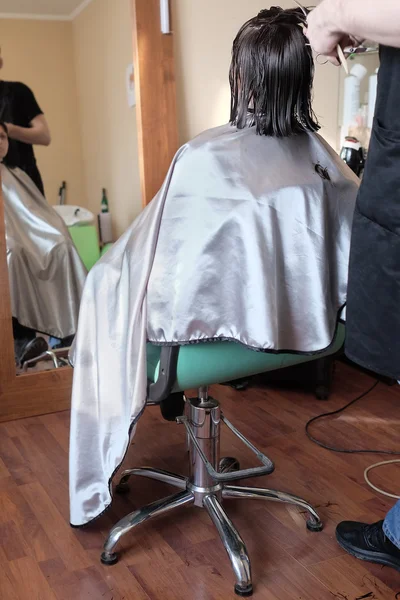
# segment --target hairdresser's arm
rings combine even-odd
[[[400,0],[323,0],[319,6],[309,14],[308,20],[307,35],[312,46],[316,52],[329,56],[336,56],[336,47],[338,43],[342,45],[348,43],[348,36],[358,40],[368,39],[384,45],[400,47]]]
[[[33,119],[30,123],[30,127],[27,128],[7,123],[8,132],[10,138],[27,144],[48,146],[51,142],[50,130],[46,119],[42,113]]]

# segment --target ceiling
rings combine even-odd
[[[89,0],[0,0],[0,17],[10,16],[11,17],[52,18],[68,19],[73,17],[91,1]]]

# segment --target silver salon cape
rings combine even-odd
[[[340,310],[345,305],[351,225],[359,181],[327,144],[317,134],[306,134],[284,139],[257,136],[253,128],[239,130],[228,125],[206,132],[181,148],[176,155],[161,190],[122,237],[89,274],[82,300],[77,337],[72,357],[74,369],[70,455],[70,516],[72,525],[80,526],[100,515],[111,503],[110,481],[123,459],[146,401],[146,341],[162,344],[184,344],[215,340],[233,340],[256,350],[312,353],[327,348],[333,340]]]
[[[63,221],[49,204],[28,175],[20,169],[9,169],[1,164],[2,189],[4,202],[7,255],[11,296],[12,314],[23,325],[57,338],[62,338],[75,334],[77,327],[80,301],[87,273]]]

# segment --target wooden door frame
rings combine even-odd
[[[178,146],[178,139],[174,53],[173,36],[161,34],[159,0],[132,0],[133,28],[133,42],[137,104],[137,116],[140,172],[143,204],[148,204],[160,188]],[[17,375],[15,366],[10,293],[8,272],[4,217],[4,206],[0,180],[0,422],[70,409],[70,402],[72,386],[72,369],[67,367],[38,373]]]
[[[134,57],[137,106],[139,160],[143,207],[147,205],[155,196],[161,187],[179,145],[178,138],[176,87],[173,34],[162,34],[160,19],[160,0],[132,0]]]

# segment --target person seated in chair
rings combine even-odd
[[[86,276],[86,270],[62,220],[46,200],[29,176],[20,169],[7,162],[7,156],[9,144],[7,125],[0,122],[0,168],[4,206],[6,240],[12,311],[15,355],[17,365],[21,366],[25,361],[35,358],[48,349],[48,345],[43,337],[37,336],[37,332],[58,338],[60,344],[69,346],[76,331],[80,300]]]
[[[110,481],[126,452],[133,430],[146,404],[146,342],[162,345],[180,345],[230,339],[258,351],[312,353],[324,350],[332,343],[346,296],[351,226],[359,180],[320,136],[311,104],[314,67],[311,49],[304,34],[305,17],[300,9],[284,10],[278,7],[262,11],[242,27],[234,41],[230,74],[231,94],[231,123],[205,132],[179,149],[159,193],[103,259],[90,271],[83,294],[78,329],[71,357],[74,366],[70,458],[71,524],[81,526],[101,514],[111,504]]]

